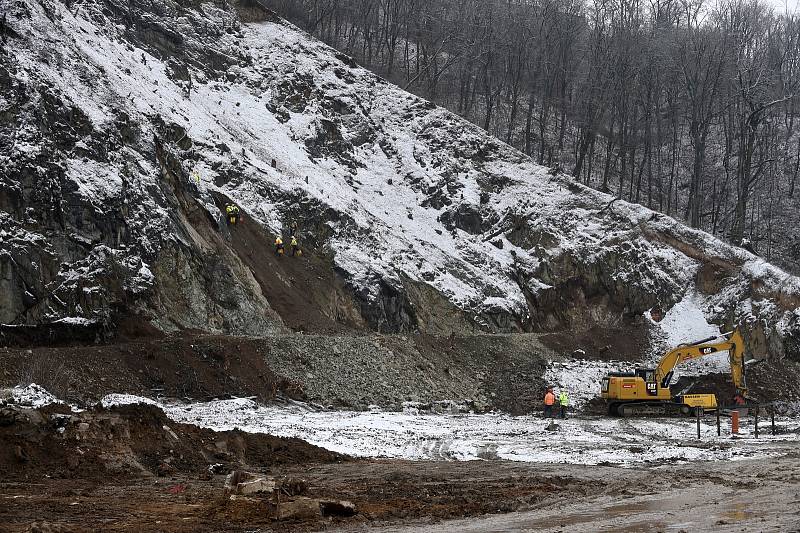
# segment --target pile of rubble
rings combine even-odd
[[[304,495],[308,492],[308,484],[306,480],[292,477],[277,478],[236,469],[225,478],[224,495],[231,501],[242,502],[257,506],[263,506],[269,516],[279,520],[294,519],[312,519],[331,516],[348,517],[358,514],[356,507],[352,502],[341,500],[312,498]]]

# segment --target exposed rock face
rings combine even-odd
[[[392,86],[248,0],[230,3],[94,0],[81,2],[2,0],[7,19],[0,56],[0,266],[0,323],[36,324],[76,318],[112,326],[120,316],[139,315],[164,331],[186,328],[262,336],[289,328],[308,331],[368,329],[384,332],[467,333],[611,329],[648,323],[655,339],[663,336],[658,322],[679,300],[698,296],[704,318],[726,328],[745,324],[752,349],[763,355],[798,357],[800,282],[751,255],[640,207],[617,201],[547,171],[474,126]],[[304,259],[270,255],[274,235],[299,233]],[[219,213],[229,199],[242,207],[245,227],[227,228]]]
[[[191,155],[192,144],[183,127],[165,120],[155,111],[148,126],[138,122],[144,118],[122,110],[123,102],[99,109],[85,101],[93,95],[77,100],[45,75],[30,79],[28,66],[14,60],[13,47],[25,44],[19,38],[4,53],[0,67],[4,111],[0,124],[0,147],[9,155],[1,160],[2,180],[0,187],[3,235],[0,258],[4,298],[0,299],[0,322],[23,324],[47,322],[64,317],[79,317],[93,322],[112,323],[122,314],[143,313],[162,329],[189,328],[265,335],[280,329],[281,319],[272,312],[257,283],[226,244],[214,213],[184,189],[189,177],[180,160]],[[168,72],[180,82],[188,80],[183,36],[158,20],[114,3],[107,3],[113,20],[129,26],[124,35],[131,43],[147,43],[147,48],[167,62]],[[73,51],[67,45],[42,49],[41,64],[53,69],[68,68]],[[38,29],[48,20],[37,20],[37,7],[23,2],[8,2],[11,16]],[[88,64],[78,63],[79,76],[103,76],[103,64]],[[46,3],[40,7],[49,19],[67,6]],[[207,56],[193,57],[197,65],[206,65]],[[87,116],[80,103],[103,118]],[[234,22],[234,13],[226,13],[226,21]]]

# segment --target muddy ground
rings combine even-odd
[[[660,462],[642,467],[589,466],[490,460],[454,462],[448,461],[358,460],[316,447],[300,440],[234,431],[217,432],[169,420],[159,408],[147,405],[130,405],[73,412],[61,404],[35,409],[7,404],[0,407],[0,531],[23,532],[156,531],[160,532],[365,530],[392,531],[593,531],[600,530],[651,531],[789,531],[800,527],[800,442],[793,440],[764,442],[759,459],[706,462]],[[244,470],[301,488],[280,496],[259,494],[232,497],[223,490],[227,473]],[[313,503],[320,512],[278,518],[278,514],[300,500]],[[318,501],[351,502],[356,514],[330,511]]]
[[[60,404],[36,409],[7,404],[0,407],[0,531],[195,531],[312,530],[331,525],[348,525],[423,517],[450,518],[516,510],[554,496],[573,482],[566,476],[542,476],[513,468],[496,473],[489,463],[418,463],[357,460],[313,446],[301,440],[235,431],[216,432],[168,420],[160,409],[147,405],[132,405],[75,412]],[[276,497],[261,495],[231,498],[223,492],[226,475],[239,469],[279,480],[306,480],[292,485],[302,487],[285,493],[279,507]],[[355,516],[321,509],[319,516],[290,516],[277,521],[280,505],[285,509],[299,498],[327,501],[348,501],[355,505]],[[329,468],[346,464],[354,468]]]
[[[525,531],[793,531],[800,527],[800,470],[796,454],[779,459],[720,463],[702,463],[664,468],[638,468],[590,467],[486,461],[455,462],[364,461],[342,464],[311,464],[275,467],[270,472],[277,475],[301,476],[309,482],[309,496],[344,498],[357,505],[358,514],[350,518],[334,517],[279,521],[271,517],[272,509],[265,500],[230,501],[222,497],[222,475],[207,481],[183,474],[165,478],[144,477],[102,480],[41,479],[31,483],[0,482],[0,531],[130,531],[179,532],[297,531],[342,530],[476,532]],[[50,529],[30,527],[45,522]]]
[[[570,477],[570,484],[536,504],[513,512],[446,521],[434,521],[425,518],[401,524],[388,524],[369,529],[381,533],[399,532],[410,533],[494,533],[518,531],[543,532],[573,532],[622,531],[629,533],[714,531],[719,532],[785,532],[800,531],[800,454],[796,448],[780,458],[724,462],[705,462],[649,468],[582,467],[571,465],[496,465],[497,470],[518,469],[533,475],[545,476],[558,474]],[[345,531],[357,531],[361,528],[344,528]]]
[[[358,513],[352,517],[276,520],[272,497],[232,501],[223,497],[224,476],[217,476],[210,480],[200,480],[196,476],[178,475],[167,478],[143,477],[103,481],[85,480],[42,479],[34,483],[1,483],[0,531],[25,531],[35,520],[58,524],[66,531],[281,531],[305,531],[379,523],[403,522],[424,517],[443,519],[510,511],[554,499],[576,481],[563,476],[540,475],[512,464],[504,464],[499,472],[489,463],[358,462],[345,469],[316,464],[269,469],[272,475],[301,477],[310,483],[305,497],[345,499],[355,504]]]

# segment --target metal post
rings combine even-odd
[[[755,438],[757,439],[759,434],[758,431],[758,422],[759,410],[758,406],[756,406],[755,411],[755,417],[754,426]]]
[[[774,405],[771,411],[771,422],[772,434],[773,436],[776,434],[775,417]]]
[[[697,438],[700,439],[701,437],[700,419],[700,415],[701,411],[700,408],[695,408],[696,417],[697,421]]]

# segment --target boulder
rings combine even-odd
[[[304,497],[299,497],[293,500],[280,502],[277,508],[277,517],[279,520],[292,519],[311,519],[323,516],[322,515],[320,500]]]
[[[290,477],[286,477],[280,481],[280,490],[285,494],[292,496],[299,496],[305,493],[308,489],[308,483],[305,479]]]
[[[271,494],[275,491],[276,485],[275,479],[253,473],[240,470],[232,471],[227,477],[224,486],[225,495],[244,495],[260,493],[265,494]]]
[[[319,503],[320,510],[323,516],[343,516],[347,517],[357,515],[357,507],[351,502],[343,500],[321,500]]]
[[[247,495],[257,493],[264,493],[271,494],[274,492],[276,484],[274,478],[257,478],[252,480],[240,483],[236,486],[236,494]]]

